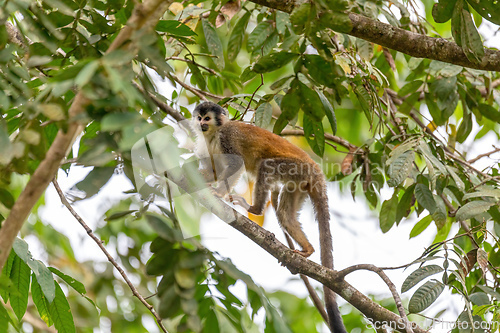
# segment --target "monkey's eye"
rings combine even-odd
[[[201,121],[202,119],[202,117],[200,116],[198,116],[198,120]]]
[[[206,118],[203,120],[208,121],[210,120],[210,117],[204,117]]]

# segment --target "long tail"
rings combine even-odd
[[[323,176],[318,176],[317,184],[313,184],[310,195],[314,208],[319,227],[320,247],[320,255],[322,265],[333,270],[333,255],[332,238],[330,228],[330,216],[328,206],[328,198],[326,192],[326,185]],[[325,286],[324,287],[324,291],[325,305],[329,320],[329,324],[330,328],[333,333],[347,333],[342,320],[336,301],[336,295],[332,290]]]

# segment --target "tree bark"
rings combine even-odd
[[[353,29],[347,34],[417,58],[427,58],[474,69],[494,71],[500,71],[500,51],[485,49],[485,54],[482,61],[478,63],[473,62],[468,59],[460,46],[455,43],[442,38],[431,37],[409,31],[354,13],[348,13]],[[290,13],[294,7],[304,2],[300,0],[295,1],[291,0],[282,1],[276,0],[249,0],[260,5]]]

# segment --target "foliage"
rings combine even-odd
[[[500,210],[499,165],[479,165],[484,159],[471,159],[469,149],[489,136],[499,140],[500,74],[471,68],[487,61],[494,49],[485,49],[477,27],[485,21],[500,25],[500,15],[493,0],[423,0],[424,16],[416,15],[412,1],[310,1],[297,6],[289,13],[247,1],[195,1],[173,2],[153,29],[135,29],[129,20],[140,4],[131,0],[103,1],[46,0],[34,2],[0,1],[0,231],[18,199],[27,179],[39,169],[59,130],[63,134],[75,120],[86,126],[61,167],[69,175],[83,165],[92,170],[72,187],[72,201],[94,198],[112,178],[126,177],[132,187],[108,212],[96,233],[109,248],[126,241],[128,247],[116,255],[126,272],[137,272],[137,288],[156,295],[151,302],[170,330],[179,332],[314,331],[322,324],[311,303],[284,292],[266,293],[232,263],[201,246],[202,236],[185,237],[187,224],[196,230],[202,213],[188,196],[172,197],[171,188],[150,179],[155,170],[138,174],[133,167],[133,148],[146,137],[152,142],[158,129],[166,129],[171,136],[177,120],[170,108],[180,111],[180,117],[189,118],[192,105],[207,97],[228,108],[231,115],[283,135],[288,128],[296,128],[306,139],[299,143],[325,162],[345,157],[338,167],[327,171],[328,180],[348,187],[358,203],[379,212],[381,231],[387,232],[411,216],[419,217],[408,237],[416,237],[428,228],[436,228],[436,238],[421,257],[407,266],[416,265],[400,289],[409,300],[407,311],[414,313],[424,312],[446,289],[462,297],[464,310],[457,322],[499,321]],[[144,332],[149,310],[131,299],[128,287],[113,275],[112,269],[91,261],[79,263],[67,238],[37,216],[41,198],[21,234],[37,238],[47,255],[45,263],[32,257],[24,240],[17,239],[0,277],[0,332],[21,330],[27,311],[61,332],[89,331],[107,324],[115,331]],[[353,36],[352,14],[360,14],[375,21],[382,18],[392,26],[414,34],[416,43],[427,35],[448,38],[461,47],[471,66],[435,60],[434,50],[424,49],[422,58],[414,58]],[[189,165],[188,149],[174,147],[163,154],[162,165]],[[84,114],[72,119],[69,110],[80,92],[88,101]],[[124,46],[108,53],[108,48],[127,27],[133,30]],[[356,312],[344,316],[348,329],[366,329]],[[246,298],[231,292],[238,279],[246,286]],[[159,93],[162,80],[173,87],[167,95]],[[381,188],[391,188],[391,198],[380,197]],[[305,321],[297,321],[299,313],[311,314]],[[263,323],[253,322],[263,312]],[[197,172],[186,173],[196,182]],[[486,149],[483,158],[494,154]]]

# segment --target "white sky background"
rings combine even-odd
[[[430,245],[435,236],[435,228],[431,226],[416,238],[408,240],[410,231],[417,220],[415,213],[385,234],[380,231],[377,213],[369,210],[361,197],[354,202],[349,191],[340,192],[336,183],[331,183],[329,187],[329,201],[331,210],[335,265],[338,270],[355,264],[368,263],[378,266],[396,266],[408,263],[421,255],[425,247]],[[238,268],[250,275],[256,283],[271,291],[281,289],[306,298],[307,292],[298,276],[293,276],[270,255],[236,230],[215,218],[206,215],[201,222],[201,232],[204,245],[211,250],[219,253],[223,257],[231,258]],[[78,259],[85,260],[106,261],[103,254],[62,204],[51,184],[46,193],[46,205],[41,211],[42,220],[68,236]],[[108,184],[93,198],[75,203],[74,208],[82,216],[92,229],[104,223],[101,215],[120,199],[122,191],[130,190],[131,186],[124,176],[114,176]],[[391,297],[389,290],[383,282],[375,273],[359,271],[346,276],[346,280],[363,293],[378,295],[382,298]],[[448,314],[444,317],[453,320],[463,309],[463,302],[457,297],[449,297],[446,290],[438,301],[424,312],[430,317],[446,307]],[[317,251],[309,258],[319,263],[318,227],[308,202],[301,214],[301,219],[305,232]],[[71,171],[68,177],[60,170],[58,180],[64,192],[86,175],[92,169],[72,166]],[[495,26],[484,20],[479,30],[485,35],[492,37],[487,39],[485,45],[500,48],[500,35],[494,36]],[[274,233],[281,242],[286,243],[271,208],[266,214],[265,228]],[[473,145],[474,155],[489,151],[492,144],[497,144],[496,136],[492,133]],[[386,271],[399,290],[405,277],[418,266],[406,270]],[[45,259],[44,251],[34,237],[27,236],[30,248],[36,258]],[[172,91],[168,83],[158,83],[160,92]],[[392,189],[384,188],[382,194],[384,200],[392,195]],[[238,294],[244,297],[243,287],[240,283],[236,288]],[[407,299],[416,289],[415,287],[402,296]],[[150,321],[151,332],[157,332],[156,324]],[[483,162],[485,166],[493,162],[486,158]],[[116,255],[116,248],[108,247],[111,253]],[[115,272],[115,276],[120,279],[119,273]],[[346,303],[340,298],[340,305]],[[449,331],[445,329],[433,332]],[[439,273],[436,278],[441,279]]]

